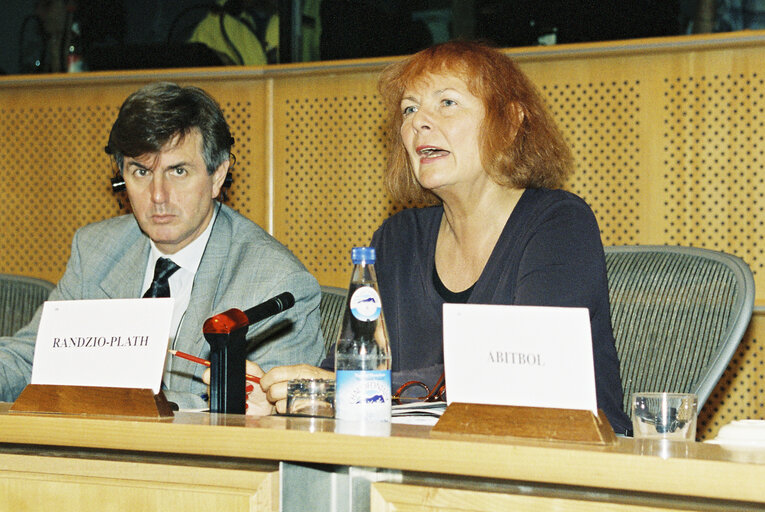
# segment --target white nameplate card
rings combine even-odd
[[[167,349],[174,299],[170,298],[126,299],[50,301],[44,304],[35,347],[31,384],[90,386],[152,389],[155,394],[159,392]]]
[[[589,410],[597,415],[597,407],[591,333],[588,309],[579,308],[464,304],[443,304],[444,355],[448,402]]]

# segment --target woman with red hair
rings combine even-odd
[[[623,410],[618,358],[611,329],[605,261],[598,225],[592,211],[581,198],[560,189],[573,169],[571,153],[534,86],[510,59],[495,49],[476,43],[455,41],[433,46],[385,69],[378,85],[389,115],[388,136],[390,155],[385,178],[389,191],[397,201],[431,204],[423,208],[408,208],[385,221],[371,241],[377,252],[377,272],[392,351],[393,387],[412,379],[434,384],[443,370],[442,331],[442,305],[447,302],[463,303],[587,307],[590,313],[598,404],[618,433],[630,432],[630,422]],[[260,382],[272,403],[284,398],[287,378],[330,375],[315,368],[306,366],[274,368]],[[331,353],[321,366],[329,370],[334,366]]]

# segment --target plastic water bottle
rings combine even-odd
[[[370,247],[354,247],[352,251],[353,269],[341,331],[335,350],[335,368],[336,372],[335,417],[342,420],[380,422],[391,422],[391,378],[390,371],[391,359],[387,332],[374,268],[375,250]]]

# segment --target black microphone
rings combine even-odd
[[[203,324],[203,334],[226,333],[230,333],[234,331],[261,321],[269,317],[291,308],[295,302],[294,296],[289,292],[283,292],[283,293],[268,300],[245,311],[233,308],[209,318]]]
[[[283,293],[245,311],[244,312],[248,319],[249,325],[259,322],[265,319],[288,309],[294,306],[295,302],[294,296],[289,292],[283,292]]]

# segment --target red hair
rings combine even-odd
[[[421,51],[386,68],[379,79],[378,87],[388,114],[387,133],[390,150],[385,179],[386,185],[394,198],[403,202],[428,203],[439,202],[434,194],[420,186],[415,179],[400,133],[402,122],[401,100],[406,89],[431,74],[452,74],[463,80],[471,93],[482,100],[485,112],[482,129],[481,158],[485,172],[501,185],[516,188],[559,188],[573,170],[573,159],[566,143],[533,84],[512,60],[497,50],[480,43],[460,41],[450,41]]]

